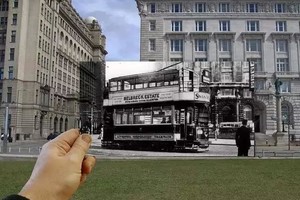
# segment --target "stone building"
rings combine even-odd
[[[0,88],[1,108],[0,122],[3,133],[5,111],[5,107],[9,107],[9,113],[8,117],[10,134],[14,139],[39,138],[44,138],[52,132],[60,133],[68,129],[80,126],[80,86],[81,82],[80,75],[80,63],[85,62],[98,63],[99,71],[99,77],[105,79],[105,56],[107,53],[105,49],[105,43],[106,39],[102,32],[100,25],[95,18],[89,17],[83,20],[73,7],[71,0],[32,0],[28,1],[8,0],[0,0]],[[100,83],[92,82],[93,87],[100,91],[101,90]]]
[[[254,63],[255,71],[255,89],[253,93],[253,101],[247,111],[253,113],[251,119],[255,124],[255,131],[270,134],[276,132],[276,115],[275,80],[279,78],[282,83],[280,87],[282,118],[283,123],[280,128],[287,128],[285,124],[290,123],[291,133],[297,133],[300,129],[300,49],[300,34],[299,30],[300,18],[300,2],[285,0],[263,0],[259,1],[247,0],[233,0],[223,1],[213,0],[209,1],[179,0],[136,0],[137,5],[141,20],[140,61],[165,61],[204,62],[218,62],[221,67],[233,66],[232,75],[235,71],[234,62],[250,61]],[[232,82],[230,73],[220,82],[227,83]],[[231,92],[236,88],[232,84]]]

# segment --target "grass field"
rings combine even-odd
[[[203,199],[213,200],[296,200],[300,199],[300,159],[291,160],[285,159],[267,160],[249,159],[229,159],[219,160],[206,159],[204,160],[102,160],[98,161],[95,169],[84,186],[79,189],[73,198],[77,200],[151,200],[155,199],[164,200],[205,200]],[[0,161],[0,198],[8,194],[17,193],[30,175],[34,162],[32,161]]]

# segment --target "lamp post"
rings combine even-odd
[[[281,131],[282,130],[281,126],[282,124],[282,120],[281,103],[280,86],[282,85],[282,81],[279,80],[279,78],[276,78],[275,83],[274,81],[275,86],[275,90],[276,104],[276,114],[277,122],[276,120],[277,129],[275,133],[275,146],[277,146],[278,140],[278,135]]]
[[[9,113],[8,105],[6,105],[5,110],[5,122],[4,127],[5,127],[4,131],[3,146],[3,153],[7,153],[7,149],[8,135],[8,111]]]

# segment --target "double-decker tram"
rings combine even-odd
[[[209,117],[208,110],[210,98],[209,93],[199,92],[199,74],[189,69],[183,67],[179,69],[169,69],[147,73],[119,77],[110,79],[108,84],[109,88],[108,98],[104,100],[104,125],[102,143],[103,147],[135,148],[158,149],[170,150],[179,149],[193,149],[206,148],[209,146],[208,137],[208,121]]]

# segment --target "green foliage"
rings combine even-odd
[[[223,200],[227,199],[234,200],[271,200],[287,200],[299,199],[300,193],[298,184],[300,181],[300,171],[298,167],[300,164],[300,160],[296,159],[277,159],[273,160],[243,159],[205,159],[203,160],[99,160],[94,171],[85,183],[74,196],[73,199],[80,200],[98,199],[107,200],[113,200],[117,199],[128,200],[167,200],[174,199],[178,200],[201,199]],[[26,162],[22,161],[11,161],[9,162],[1,162],[0,175],[0,197],[13,193],[17,193],[29,176],[34,163],[30,161]]]

